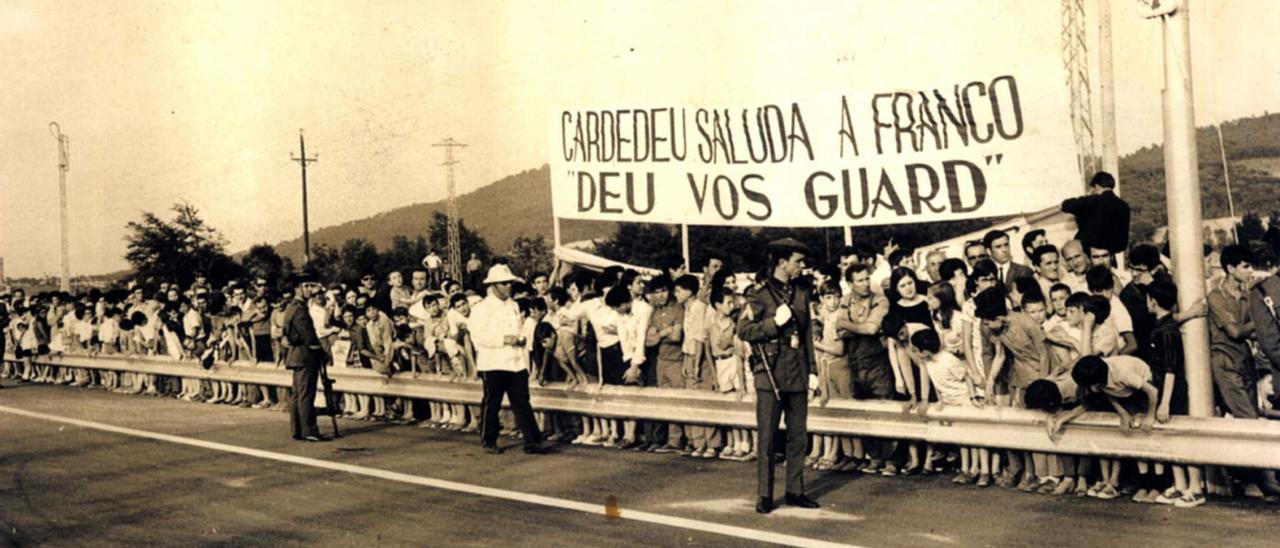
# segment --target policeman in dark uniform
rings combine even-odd
[[[305,271],[294,277],[294,300],[287,305],[284,315],[283,336],[286,349],[285,366],[294,373],[289,405],[290,419],[293,439],[313,442],[326,441],[320,434],[316,422],[314,402],[316,396],[318,375],[325,356],[309,312],[309,300],[320,287],[312,273]]]
[[[758,456],[758,490],[757,513],[769,513],[773,508],[774,458],[773,441],[778,432],[780,418],[785,414],[786,426],[786,485],[785,504],[805,508],[819,508],[818,504],[804,494],[803,473],[807,435],[807,407],[808,391],[817,387],[817,379],[810,319],[809,293],[795,285],[794,280],[801,275],[809,250],[803,243],[787,238],[769,243],[770,278],[761,286],[747,293],[747,306],[737,323],[739,337],[752,345],[752,369],[757,396]]]

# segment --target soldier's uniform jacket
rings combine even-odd
[[[746,306],[739,318],[737,326],[739,338],[751,345],[753,353],[761,349],[772,370],[779,392],[803,392],[808,390],[809,374],[816,374],[810,316],[810,301],[808,292],[792,283],[783,283],[771,276],[763,286],[748,291],[746,295]],[[773,390],[763,364],[760,360],[752,360],[752,368],[756,389],[766,391]],[[789,303],[793,318],[780,329],[774,321],[775,312],[781,303]]]
[[[309,368],[317,368],[322,364],[323,354],[306,301],[295,299],[287,305],[284,314],[283,336],[288,346],[285,361],[285,366],[290,369]]]
[[[1280,275],[1272,275],[1253,288],[1248,295],[1248,301],[1250,308],[1250,315],[1256,328],[1255,335],[1259,348],[1270,363],[1275,375],[1275,369],[1280,363]]]

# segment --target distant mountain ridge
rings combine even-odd
[[[544,166],[509,176],[459,197],[460,214],[467,227],[481,234],[495,252],[504,253],[517,235],[544,236],[551,244],[553,227],[549,166]],[[1268,168],[1279,164],[1280,146],[1280,113],[1267,114],[1226,122],[1221,125],[1228,159],[1237,215],[1252,211],[1264,216],[1280,207],[1275,200],[1280,194],[1280,178]],[[1153,144],[1122,157],[1120,179],[1123,197],[1130,202],[1134,212],[1132,226],[1135,239],[1148,239],[1156,227],[1164,224],[1166,213],[1162,144]],[[366,218],[316,230],[311,236],[313,245],[326,244],[339,247],[348,239],[363,238],[384,250],[396,234],[412,237],[423,235],[431,212],[445,210],[445,201],[407,205]],[[1227,215],[1227,200],[1216,132],[1212,126],[1197,128],[1204,218],[1218,217]],[[562,237],[564,242],[611,236],[614,231],[614,223],[562,220]],[[276,244],[278,252],[299,262],[302,255],[301,237]]]
[[[553,237],[553,221],[551,213],[550,169],[546,165],[509,176],[458,197],[460,217],[469,229],[481,235],[496,253],[506,252],[517,235],[544,236],[551,245]],[[312,247],[322,244],[339,247],[348,239],[365,238],[381,250],[390,246],[393,236],[402,235],[410,237],[425,236],[431,213],[445,210],[447,202],[443,201],[412,204],[386,211],[373,216],[315,230],[311,234]],[[613,232],[612,223],[563,220],[561,224],[563,242],[608,236]],[[299,262],[303,254],[301,237],[275,244],[278,253]]]

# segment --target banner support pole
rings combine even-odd
[[[682,254],[685,272],[690,274],[691,268],[688,232],[688,224],[681,224],[680,226],[681,234]]]

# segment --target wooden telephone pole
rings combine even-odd
[[[292,161],[298,162],[301,166],[302,194],[304,239],[304,252],[305,264],[310,264],[309,220],[308,215],[307,182],[307,165],[318,161],[317,157],[307,158],[305,150],[305,143],[302,130],[300,128],[299,132],[300,154],[298,157],[291,157]]]

